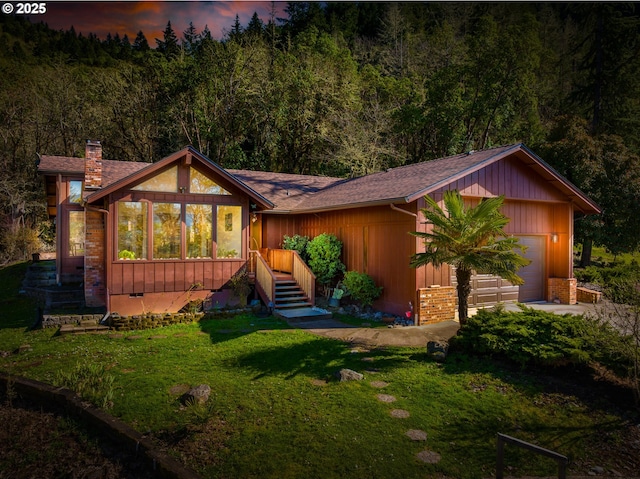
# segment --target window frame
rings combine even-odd
[[[178,164],[178,192],[164,192],[136,190],[129,188],[120,191],[111,197],[110,201],[114,207],[113,219],[111,223],[114,228],[111,238],[112,248],[112,261],[118,263],[126,262],[127,258],[118,258],[118,214],[120,202],[142,202],[147,203],[147,236],[146,240],[147,258],[136,259],[136,262],[188,262],[235,261],[247,259],[246,245],[247,247],[246,230],[249,224],[248,219],[249,203],[247,199],[239,196],[219,181],[206,174],[216,184],[229,194],[201,193],[189,193],[190,179],[189,169],[194,168],[194,164]],[[175,203],[180,205],[180,253],[179,258],[153,258],[154,248],[154,206],[159,203]],[[209,247],[211,252],[211,257],[189,257],[187,210],[189,205],[205,205],[211,207],[211,227]],[[238,257],[228,258],[217,258],[218,247],[217,216],[219,206],[234,206],[239,208],[240,222],[240,249]],[[201,174],[205,174],[201,168],[195,168]]]

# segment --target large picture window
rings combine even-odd
[[[181,259],[181,203],[155,203],[153,206],[153,259]]]
[[[148,208],[147,203],[139,202],[128,202],[122,201],[118,203],[118,236],[117,240],[118,256],[119,259],[147,259],[148,217]]]
[[[119,201],[117,213],[117,248],[119,260],[137,260],[144,259],[167,260],[202,259],[234,259],[242,257],[243,206],[227,205],[215,205],[196,203],[142,202]],[[213,245],[217,245],[215,255]],[[84,216],[81,222],[84,229]],[[146,252],[149,245],[151,252]]]
[[[235,206],[217,205],[217,223],[216,227],[217,239],[217,258],[240,258],[242,249],[242,206]]]
[[[69,256],[73,257],[78,256],[84,256],[85,240],[85,216],[84,211],[69,211]]]
[[[212,258],[212,206],[203,204],[186,204],[186,223],[187,255],[188,258]]]

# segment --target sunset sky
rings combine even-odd
[[[109,32],[114,36],[117,32],[121,37],[126,33],[132,42],[138,31],[142,30],[150,45],[155,48],[155,38],[160,38],[169,20],[179,39],[191,21],[200,33],[207,24],[213,36],[218,39],[231,29],[237,14],[242,25],[245,26],[255,11],[264,22],[268,22],[273,3],[269,1],[107,1],[100,2],[84,1],[63,2],[47,1],[46,5],[46,14],[29,16],[32,22],[43,21],[56,30],[68,30],[72,25],[77,32],[86,36],[90,33],[94,33],[104,40]],[[285,2],[275,2],[276,17],[284,17]]]

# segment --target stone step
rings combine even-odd
[[[108,332],[110,329],[108,326],[95,324],[81,325],[66,324],[61,326],[59,331],[61,335],[72,334],[100,333]]]
[[[322,309],[313,307],[301,307],[303,308],[283,309],[285,310],[279,309],[274,310],[274,316],[287,320],[296,320],[303,321],[308,320],[308,321],[332,318],[332,313]]]

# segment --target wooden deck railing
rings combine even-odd
[[[294,251],[290,250],[276,249],[269,249],[268,254],[269,255],[268,260],[272,270],[277,271],[289,273],[293,273],[293,255]]]
[[[292,255],[292,275],[302,289],[306,294],[311,304],[315,305],[315,282],[316,278],[314,274],[296,251],[291,251]]]
[[[266,303],[275,303],[275,288],[276,278],[268,263],[262,256],[259,251],[250,250],[251,259],[250,264],[255,267],[255,273],[256,287]]]
[[[256,282],[256,286],[263,291],[264,295],[271,302],[275,302],[275,287],[276,277],[273,271],[286,273],[290,273],[305,293],[312,304],[315,304],[315,283],[316,277],[296,251],[291,250],[273,249],[269,249],[268,251],[262,252],[254,250],[250,250],[250,271],[255,271]]]

